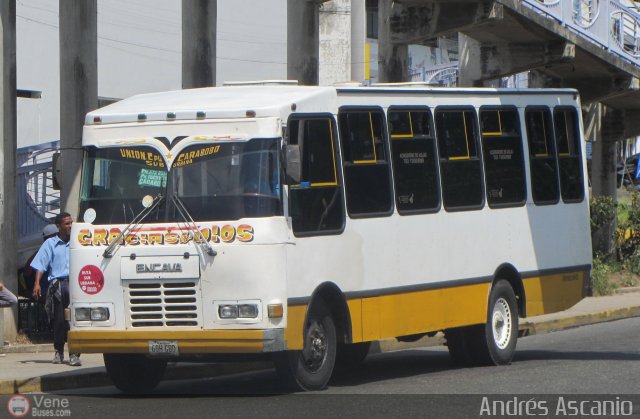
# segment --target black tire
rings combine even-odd
[[[371,346],[371,342],[360,342],[362,343],[342,344],[338,344],[335,369],[340,372],[346,372],[352,370],[360,365],[364,361],[368,354]]]
[[[454,363],[460,366],[468,366],[473,364],[472,348],[470,348],[469,327],[458,327],[458,328],[445,329],[444,333],[449,353]]]
[[[289,389],[294,390],[313,391],[325,388],[331,377],[334,369],[336,358],[337,338],[335,325],[330,312],[321,300],[312,305],[312,310],[307,317],[304,334],[304,348],[300,351],[286,351],[275,355],[275,363],[278,376]]]
[[[125,393],[132,394],[146,394],[153,390],[163,378],[167,363],[167,360],[161,359],[153,359],[141,354],[104,354],[103,356],[106,369],[111,380],[117,388]]]
[[[518,337],[519,321],[517,300],[514,292],[509,282],[505,280],[498,280],[494,285],[491,290],[487,312],[487,321],[482,329],[482,333],[476,333],[472,338],[479,349],[474,354],[477,364],[486,365],[505,365],[510,363],[514,356]]]

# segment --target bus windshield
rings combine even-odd
[[[253,139],[245,142],[232,142],[191,145],[179,152],[168,170],[162,155],[156,149],[148,146],[137,146],[105,148],[88,147],[83,168],[80,208],[81,215],[90,207],[96,211],[95,224],[119,224],[128,223],[143,210],[142,198],[161,196],[177,197],[185,206],[194,221],[213,221],[236,220],[248,217],[264,217],[282,215],[282,203],[279,178],[278,139]],[[172,199],[166,199],[145,218],[145,222],[181,222],[185,221]]]

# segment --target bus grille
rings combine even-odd
[[[142,281],[125,281],[126,303],[128,310],[128,325],[133,328],[142,327],[201,326],[200,313],[200,292],[197,282],[192,280],[144,280]]]

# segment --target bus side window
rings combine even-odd
[[[537,108],[531,107],[526,109],[525,114],[525,119],[529,150],[531,178],[531,184],[533,200],[536,205],[543,205],[556,204],[559,200],[559,196],[558,173],[553,130],[553,124],[549,108]]]
[[[400,215],[417,213],[434,212],[440,208],[440,193],[437,156],[431,116],[428,108],[419,108],[409,109],[398,107],[391,107],[388,112],[388,119],[393,166],[396,206]]]
[[[564,202],[581,202],[584,197],[584,186],[582,174],[581,157],[581,139],[578,122],[578,117],[575,109],[571,108],[556,108],[554,111],[554,120],[560,177],[560,186],[562,198]]]
[[[343,196],[336,156],[335,131],[335,122],[332,116],[315,116],[303,117],[295,115],[288,120],[288,144],[300,145],[301,173],[300,183],[290,185],[290,193],[289,210],[292,221],[293,232],[297,236],[304,236],[324,234],[339,234],[343,230],[345,221]]]
[[[390,168],[386,144],[386,132],[384,124],[384,115],[381,109],[358,109],[342,108],[338,115],[345,181],[347,208],[349,215],[353,217],[363,217],[386,216],[391,215],[393,208]]]
[[[484,189],[482,167],[478,151],[478,131],[475,112],[472,108],[442,108],[436,110],[435,116],[436,130],[438,142],[438,148],[440,155],[440,168],[444,208],[449,211],[480,209],[484,203]]]
[[[487,200],[490,207],[495,208],[511,207],[523,205],[526,201],[526,185],[521,132],[518,111],[514,108],[484,108],[480,109],[481,133],[483,158],[486,181],[486,188]]]

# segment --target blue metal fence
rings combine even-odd
[[[51,142],[17,149],[17,198],[18,220],[17,231],[19,248],[34,241],[40,241],[42,229],[59,212],[59,205],[60,195],[59,191],[53,189],[52,174],[52,156],[59,148],[59,141]]]

